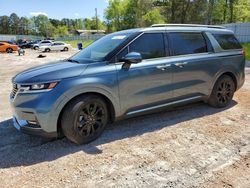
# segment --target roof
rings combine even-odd
[[[225,27],[217,25],[209,25],[193,24],[154,24],[150,27],[198,27],[213,28],[222,29],[226,29]]]
[[[216,33],[234,33],[230,30],[229,30],[222,26],[207,25],[189,24],[156,24],[150,27],[144,28],[129,29],[129,30],[120,31],[120,33],[126,33],[141,32],[160,31],[191,31],[189,32],[195,31],[207,32]]]
[[[75,30],[79,33],[105,33],[105,31],[103,30]]]

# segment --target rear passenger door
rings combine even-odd
[[[136,39],[123,50],[118,54],[117,59],[118,61],[128,53],[131,52],[137,52],[141,54],[143,59],[141,63],[135,64],[131,64],[129,70],[122,69],[122,64],[125,62],[118,62],[116,65],[118,73],[119,87],[121,106],[123,112],[130,112],[129,114],[133,113],[139,109],[145,109],[151,106],[154,106],[160,103],[173,97],[173,93],[171,89],[172,79],[172,69],[168,56],[165,40],[165,33],[144,33]]]
[[[174,97],[179,98],[185,98],[197,96],[207,95],[209,92],[209,83],[212,78],[209,74],[208,70],[213,68],[212,64],[217,62],[209,60],[209,54],[212,50],[206,39],[204,34],[200,32],[169,32],[168,35],[170,45],[171,53],[173,64],[173,85]]]

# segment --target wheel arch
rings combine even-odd
[[[214,79],[210,88],[210,93],[208,97],[209,98],[212,93],[213,87],[214,89],[215,84],[219,78],[223,76],[223,75],[227,75],[231,77],[233,79],[235,86],[236,90],[238,85],[238,83],[236,74],[232,71],[228,70],[225,71],[221,72],[220,72],[216,75]]]
[[[223,72],[225,73],[221,74],[219,78],[222,76],[226,75],[230,76],[233,80],[235,85],[235,92],[237,88],[238,83],[237,80],[237,79],[234,73],[227,71],[229,72]]]
[[[93,91],[94,92],[87,92],[79,94],[75,96],[70,99],[65,103],[60,111],[59,115],[57,119],[57,131],[59,134],[59,136],[63,134],[61,128],[61,117],[63,113],[63,112],[66,107],[70,102],[78,97],[86,95],[94,95],[99,97],[103,99],[107,105],[109,113],[109,122],[114,122],[116,114],[115,107],[111,99],[102,93]]]

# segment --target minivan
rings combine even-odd
[[[13,121],[16,128],[25,133],[50,137],[66,136],[69,140],[78,144],[83,144],[94,140],[101,135],[108,123],[122,119],[155,112],[177,106],[199,101],[203,101],[217,108],[226,107],[232,99],[235,91],[242,87],[245,77],[244,73],[245,65],[245,53],[231,30],[219,26],[193,25],[169,25],[161,24],[146,28],[140,28],[121,31],[106,35],[89,46],[67,59],[29,69],[18,74],[12,79],[13,89],[10,95],[10,101],[14,114]]]

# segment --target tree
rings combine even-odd
[[[108,28],[112,31],[122,30],[122,29],[126,28],[125,25],[124,17],[126,13],[127,5],[128,1],[126,0],[110,0],[109,3],[109,5],[105,12],[105,16],[108,21]]]
[[[19,21],[18,34],[24,35],[25,33],[26,35],[30,34],[30,24],[31,24],[30,20],[26,17],[21,17]]]
[[[85,29],[92,30],[98,30],[96,29],[101,30],[105,30],[105,26],[103,22],[98,18],[98,26],[97,28],[96,22],[96,18],[94,17],[90,18],[92,19],[87,18],[83,20],[85,21],[83,21]]]
[[[5,34],[10,34],[10,28],[9,17],[7,16],[1,16],[0,19],[0,33]]]
[[[35,25],[35,28],[37,28],[37,32],[42,36],[47,37],[52,36],[54,33],[55,27],[52,25],[47,16],[43,15],[40,15],[32,17],[33,20]]]
[[[146,26],[150,26],[150,25],[158,23],[158,24],[163,23],[165,23],[164,17],[161,14],[159,9],[155,8],[152,10],[151,10],[143,16],[143,20],[144,20]]]
[[[68,29],[68,27],[66,26],[58,26],[55,28],[54,35],[57,36],[61,36],[59,37],[65,36],[69,34]]]
[[[11,34],[18,34],[19,22],[19,17],[16,15],[18,14],[12,13],[9,18],[10,30]]]

